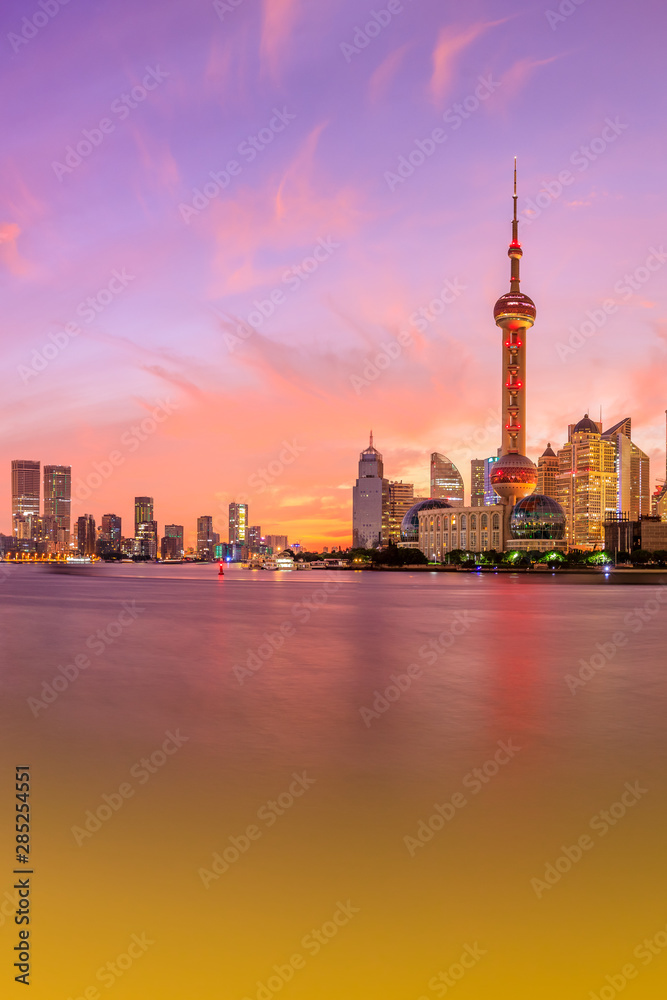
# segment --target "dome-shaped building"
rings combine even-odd
[[[565,538],[566,528],[566,515],[560,504],[549,496],[534,493],[521,499],[513,508],[510,519],[510,532],[513,539],[550,540],[557,541]]]
[[[400,534],[401,543],[418,543],[419,537],[419,514],[421,511],[452,508],[452,504],[448,503],[447,501],[435,498],[428,498],[419,501],[412,506],[405,514],[401,523]]]
[[[599,437],[601,434],[601,427],[592,420],[587,413],[586,413],[582,419],[573,427],[572,434],[592,434]]]

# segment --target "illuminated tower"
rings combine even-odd
[[[515,157],[514,176],[514,215],[512,223],[512,239],[508,251],[511,263],[510,291],[499,298],[494,307],[494,318],[503,335],[502,364],[502,412],[503,418],[501,456],[491,471],[491,483],[495,491],[503,500],[513,505],[525,496],[533,492],[537,484],[537,469],[533,462],[525,456],[526,341],[528,329],[534,325],[536,308],[532,300],[520,291],[520,261],[523,254],[518,238],[516,162]]]

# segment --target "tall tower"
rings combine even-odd
[[[494,307],[494,318],[503,335],[502,360],[502,410],[503,418],[501,456],[491,471],[491,484],[498,495],[512,505],[525,496],[533,492],[537,483],[537,470],[533,462],[525,456],[526,342],[528,329],[533,326],[536,316],[536,307],[532,300],[520,291],[520,262],[523,252],[518,240],[517,187],[516,158],[515,157],[512,232],[512,239],[508,251],[511,262],[510,291],[499,298]]]

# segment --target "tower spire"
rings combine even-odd
[[[513,213],[512,228],[512,241],[509,246],[508,253],[511,260],[511,266],[510,289],[513,292],[519,292],[520,288],[520,260],[522,256],[522,250],[518,238],[518,205],[517,182],[517,159],[515,155],[514,163]]]
[[[373,448],[373,432],[371,428],[370,435],[370,448]]]

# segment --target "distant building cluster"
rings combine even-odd
[[[502,401],[501,444],[495,456],[472,459],[470,505],[464,506],[463,480],[457,467],[442,453],[431,454],[429,496],[414,497],[414,485],[385,479],[383,457],[371,442],[360,455],[357,481],[353,489],[353,547],[380,548],[392,543],[418,548],[431,560],[441,561],[454,550],[475,554],[487,551],[524,550],[542,552],[571,548],[585,550],[597,548],[667,550],[667,482],[651,496],[649,458],[631,439],[631,419],[627,417],[605,430],[587,414],[568,427],[567,440],[556,453],[549,444],[536,465],[526,455],[526,341],[537,314],[534,302],[520,290],[520,263],[523,253],[518,237],[516,166],[515,162],[512,235],[508,253],[511,263],[510,290],[497,300],[493,317],[502,334]]]
[[[72,525],[71,510],[71,466],[44,465],[42,477],[41,462],[32,460],[13,460],[11,466],[12,535],[0,535],[0,554],[16,556],[31,555],[42,556],[122,558],[140,560],[180,561],[184,559],[245,561],[253,557],[278,555],[289,547],[286,535],[262,535],[260,525],[249,525],[249,507],[247,503],[230,503],[229,508],[229,541],[223,544],[214,528],[214,516],[206,515],[198,517],[196,527],[196,547],[187,551],[184,546],[184,525],[166,524],[161,536],[155,516],[153,496],[139,496],[134,499],[133,535],[123,536],[121,516],[112,513],[104,514],[98,526],[92,514],[82,514]],[[299,550],[299,543],[294,543],[292,548]]]

